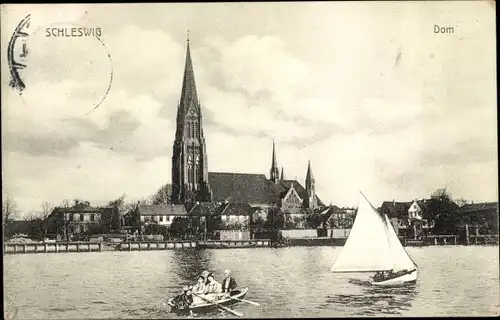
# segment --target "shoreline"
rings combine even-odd
[[[139,242],[139,241],[115,243],[93,242],[72,242],[32,243],[4,243],[4,254],[57,253],[84,252],[132,251],[146,251],[203,249],[230,249],[253,248],[273,248],[271,241],[267,239],[256,239],[252,240],[220,240],[198,241],[163,241]],[[439,241],[419,240],[405,240],[404,247],[450,246],[498,246],[498,236],[493,236],[472,237],[473,241],[469,239],[468,243],[458,243],[455,241]],[[308,247],[325,246],[340,247],[345,244],[346,238],[293,238],[288,240],[288,244],[277,247]]]

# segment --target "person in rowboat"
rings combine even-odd
[[[205,285],[209,284],[208,283],[208,276],[210,273],[209,271],[205,270],[201,273],[201,275],[204,279],[205,281]]]
[[[231,271],[229,270],[225,270],[224,272],[225,278],[222,283],[222,292],[225,293],[225,296],[229,296],[229,293],[234,290],[237,286],[237,284],[234,278],[232,277],[231,276]]]
[[[199,275],[197,283],[196,283],[193,288],[193,292],[195,295],[204,294],[206,286],[205,282],[207,281],[203,275]]]
[[[207,276],[208,282],[205,289],[205,294],[217,294],[222,292],[222,287],[220,283],[216,281],[214,276],[213,273],[211,273]]]
[[[193,301],[192,293],[191,291],[192,287],[187,287],[186,285],[183,289],[183,293],[175,297],[172,301],[176,308],[181,309],[185,309],[189,307]]]

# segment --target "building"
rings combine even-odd
[[[134,209],[127,213],[126,217],[128,224],[136,229],[140,229],[147,233],[164,234],[172,224],[176,217],[187,217],[188,213],[184,205],[166,205],[162,204],[154,205],[142,205],[138,204]]]
[[[316,193],[315,182],[310,162],[308,163],[305,182],[305,188],[298,180],[287,180],[284,176],[284,168],[281,168],[281,175],[278,167],[275,144],[273,140],[271,162],[268,179],[264,174],[246,173],[208,172],[207,147],[205,140],[203,128],[202,106],[197,94],[193,65],[190,52],[190,44],[188,39],[184,74],[180,100],[177,109],[177,125],[173,147],[172,164],[172,204],[189,204],[188,208],[196,202],[213,202],[217,207],[229,203],[230,208],[237,208],[238,213],[248,207],[265,209],[274,208],[279,208],[286,214],[294,217],[308,212],[324,205]],[[227,212],[227,204],[225,209],[221,209],[216,212],[222,213]]]
[[[486,203],[466,204],[458,209],[457,214],[458,218],[457,227],[463,229],[467,226],[469,234],[473,235],[486,234],[498,234],[499,226],[499,219],[498,202],[490,202]]]
[[[431,213],[429,209],[429,204],[430,200],[426,199],[419,200],[415,200],[408,202],[384,201],[379,212],[387,214],[393,223],[398,235],[404,235],[416,239],[427,236],[433,227],[431,219]]]
[[[320,212],[321,218],[321,228],[344,228],[351,229],[356,215],[356,209],[343,207],[343,208],[333,205],[327,206],[327,208]]]
[[[92,207],[89,202],[83,201],[75,200],[75,204],[71,207],[55,207],[47,219],[48,233],[53,234],[57,234],[58,238],[65,239],[85,238],[93,234],[103,234],[117,232],[121,226],[121,219],[117,208],[111,207]]]
[[[383,202],[380,208],[380,213],[387,215],[391,221],[398,235],[406,235],[408,227],[408,220],[409,210],[412,202],[397,202],[395,200],[391,201],[387,201]]]

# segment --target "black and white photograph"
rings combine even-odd
[[[387,1],[291,2],[124,3],[80,4],[1,4],[1,85],[3,284],[4,319],[206,319],[370,317],[500,316],[496,30],[495,1]]]

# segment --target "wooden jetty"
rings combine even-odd
[[[271,246],[271,241],[268,239],[255,239],[251,240],[212,240],[202,241],[198,242],[198,247],[201,249],[225,249],[244,248],[267,247]]]
[[[117,250],[122,251],[141,251],[160,250],[183,249],[194,248],[198,245],[196,241],[161,241],[163,242],[157,241],[159,242],[122,242],[117,246]]]
[[[424,240],[426,245],[456,245],[460,244],[459,241],[459,236],[457,235],[428,235]]]
[[[470,235],[468,240],[467,238],[467,244],[470,245],[498,245],[499,243],[499,235]]]
[[[77,252],[102,252],[103,243],[81,242],[51,242],[49,243],[4,243],[4,254],[47,253]]]

